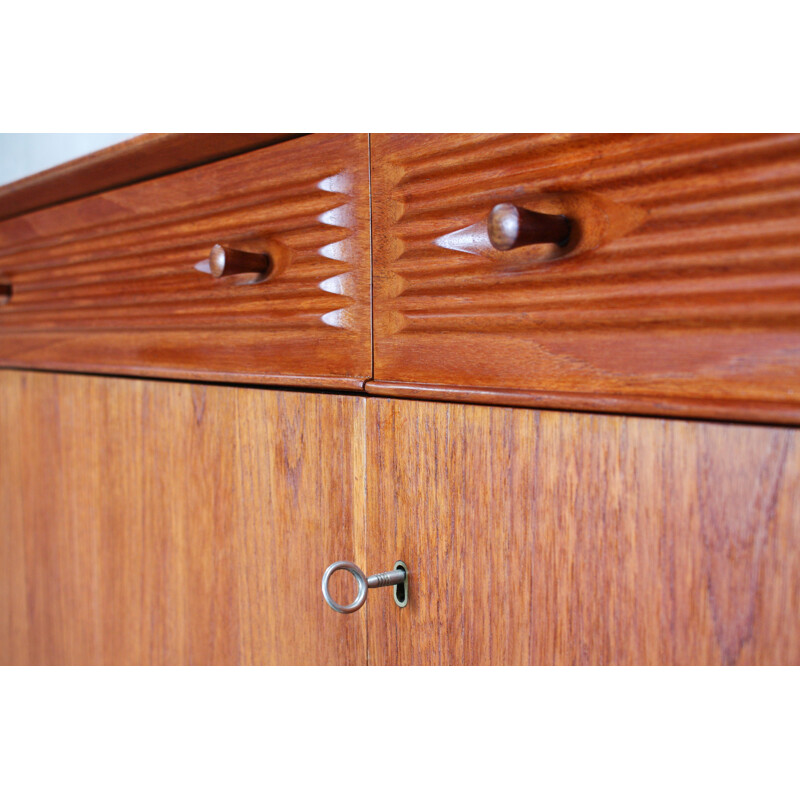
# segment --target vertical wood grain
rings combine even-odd
[[[378,664],[669,664],[800,663],[800,450],[797,430],[376,399],[368,402],[367,439],[369,445],[368,564],[384,565],[403,558],[411,570],[410,602],[399,610],[388,595],[371,597],[367,605],[370,662]]]
[[[336,615],[325,606],[318,586],[325,565],[340,558],[364,561],[364,426],[365,400],[361,398],[0,370],[0,662],[4,664],[199,664],[280,663],[358,664],[366,662],[365,615]]]

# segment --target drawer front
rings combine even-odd
[[[375,319],[373,392],[486,400],[513,404],[798,422],[800,394],[800,138],[796,135],[376,135],[372,137]],[[486,221],[495,205],[503,203],[572,222],[565,244],[533,244],[503,251],[492,246]]]
[[[90,197],[0,222],[0,287],[5,287],[0,306],[0,365],[177,377],[358,388],[371,371],[368,141],[366,135],[312,135],[186,171]],[[194,267],[206,267],[213,245],[268,255],[267,270],[217,278]]]

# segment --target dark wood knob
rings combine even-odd
[[[4,284],[0,283],[0,306],[1,306],[7,303],[11,300],[12,292],[12,288],[11,284]]]
[[[501,203],[494,207],[488,216],[488,234],[492,245],[496,250],[505,251],[526,245],[550,243],[564,245],[570,237],[570,220],[562,215],[545,214],[528,210],[509,203]]]
[[[194,267],[200,271],[210,274],[216,278],[226,277],[231,275],[248,274],[263,274],[269,272],[271,265],[271,260],[269,255],[262,253],[254,253],[240,250],[217,244],[211,248],[209,259],[200,262]]]

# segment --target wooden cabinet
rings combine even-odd
[[[25,213],[8,214],[15,197],[0,196],[0,327],[0,663],[317,664],[800,664],[800,340],[798,336],[800,139],[795,136],[307,135],[227,158],[243,141],[198,143],[227,157],[209,164],[181,160],[167,176],[113,157],[132,185],[97,183],[110,169],[67,168],[82,193],[42,179],[19,197]],[[339,615],[325,605],[319,583],[328,564],[351,560],[368,574],[408,565],[408,604],[399,608],[389,588],[374,588],[358,612]],[[500,202],[570,220],[569,239],[501,251],[488,244],[487,214]],[[214,244],[271,255],[268,279],[215,278],[194,269]],[[330,589],[343,604],[355,593],[349,575],[338,572]]]
[[[658,420],[66,375],[1,371],[0,393],[0,663],[226,663],[417,664],[798,663],[800,655],[800,533],[800,439],[792,429]],[[371,590],[365,607],[351,615],[336,614],[323,603],[319,582],[325,567],[345,559],[376,573],[403,559],[410,571],[408,605],[399,609],[390,589]],[[345,603],[353,589],[340,572],[332,588]]]

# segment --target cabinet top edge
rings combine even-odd
[[[0,220],[24,214],[28,212],[190,168],[305,135],[301,133],[146,133],[96,151],[10,183],[0,186]]]

